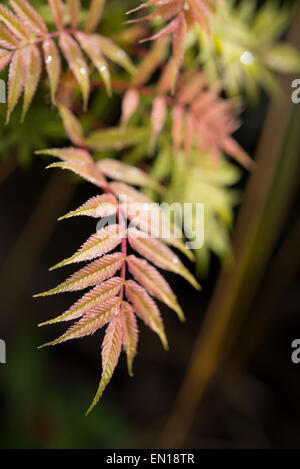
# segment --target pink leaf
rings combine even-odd
[[[65,129],[71,141],[76,145],[80,147],[85,146],[85,140],[83,130],[79,121],[71,111],[66,107],[60,104],[59,103],[58,107],[60,114],[64,124]]]
[[[118,246],[121,242],[125,235],[125,230],[119,225],[109,225],[90,237],[75,254],[71,257],[57,264],[49,270],[54,270],[70,264],[94,259],[103,255],[111,251]]]
[[[54,21],[58,29],[61,30],[63,29],[65,23],[64,18],[65,20],[65,9],[62,0],[48,0],[51,10]]]
[[[35,9],[25,0],[10,0],[10,3],[18,16],[25,24],[33,32],[38,35],[45,35],[47,32],[47,28],[45,22]]]
[[[76,210],[70,212],[66,215],[58,219],[61,220],[76,216],[89,216],[95,218],[101,218],[110,216],[116,214],[118,205],[117,201],[112,195],[108,194],[104,194],[102,195],[93,197],[90,199]]]
[[[68,10],[69,10],[70,22],[72,29],[76,30],[79,24],[80,12],[81,5],[80,4],[80,0],[67,0]]]
[[[182,276],[197,289],[200,288],[199,284],[189,271],[186,269],[177,255],[161,242],[155,239],[150,237],[145,233],[137,230],[133,228],[129,228],[128,233],[128,239],[130,244],[138,253],[152,262],[158,267],[173,272]]]
[[[105,3],[106,0],[92,0],[91,3],[85,28],[85,31],[88,33],[95,31],[101,19]]]
[[[130,280],[126,282],[126,295],[129,300],[132,304],[135,312],[145,323],[149,327],[158,334],[165,349],[168,349],[168,345],[167,340],[165,333],[162,319],[159,311],[155,303],[144,288],[137,284],[135,281]]]
[[[89,80],[89,70],[87,64],[83,55],[77,43],[68,34],[62,33],[59,40],[60,46],[69,65],[81,89],[82,94],[83,98],[84,107],[86,110],[88,101],[90,85]]]
[[[175,296],[167,282],[165,280],[157,270],[157,269],[150,265],[146,260],[137,258],[137,257],[132,255],[127,257],[127,261],[129,270],[136,280],[142,285],[154,296],[166,304],[177,313],[180,319],[184,321],[184,316]]]
[[[133,364],[133,361],[137,351],[138,335],[138,328],[136,318],[133,311],[132,307],[128,302],[123,301],[121,307],[121,312],[123,323],[123,345],[125,349],[127,357],[127,363],[129,375],[133,376],[132,368]]]
[[[5,48],[8,49],[16,49],[19,45],[19,43],[15,36],[13,35],[7,27],[0,23],[0,46]]]
[[[26,27],[24,23],[6,7],[4,5],[0,5],[0,20],[4,22],[11,32],[15,34],[19,39],[27,41],[30,41],[31,37],[29,32]]]
[[[9,121],[11,113],[19,100],[21,94],[23,89],[23,84],[24,76],[23,78],[24,66],[24,50],[17,50],[14,54],[10,65],[8,83],[8,101],[7,122]]]
[[[94,35],[91,36],[81,32],[76,33],[76,38],[79,42],[82,48],[89,57],[97,69],[100,75],[101,76],[106,87],[107,92],[110,97],[111,94],[111,80],[109,68],[108,64],[101,51],[101,46],[100,48],[99,42],[96,36]]]
[[[166,100],[164,96],[159,96],[154,99],[151,114],[151,125],[152,131],[151,138],[151,142],[150,146],[153,151],[155,143],[157,137],[161,132],[164,126],[166,120],[167,114],[167,107]]]
[[[88,415],[98,402],[103,392],[111,378],[118,361],[120,355],[122,343],[123,325],[122,316],[119,314],[114,317],[114,318],[107,327],[105,337],[102,346],[102,374],[100,383],[96,394],[91,405],[88,410],[87,413]]]
[[[53,319],[43,323],[39,324],[39,326],[43,326],[65,321],[69,321],[80,317],[88,311],[93,309],[97,306],[102,304],[111,298],[117,296],[123,284],[123,280],[119,277],[114,277],[98,285],[92,289],[88,292],[63,314]]]
[[[6,68],[6,67],[10,62],[12,55],[12,53],[7,51],[1,50],[0,48],[0,72]]]
[[[78,322],[73,325],[61,336],[55,340],[51,342],[44,344],[38,348],[43,348],[47,346],[51,346],[74,339],[81,338],[88,335],[91,335],[108,323],[115,316],[119,309],[119,305],[121,301],[120,298],[113,298],[102,304],[104,305],[94,307],[94,308],[86,313]]]
[[[30,45],[27,49],[24,49],[25,68],[24,87],[24,102],[22,116],[22,121],[24,119],[32,100],[37,88],[40,78],[42,67],[42,63],[40,53],[38,48],[34,45]]]
[[[138,108],[140,99],[139,98],[139,94],[137,90],[133,88],[127,90],[123,98],[122,105],[122,125],[126,125],[131,117],[135,112]]]
[[[123,262],[124,257],[123,257],[122,253],[115,253],[103,257],[89,264],[72,275],[69,279],[47,292],[36,295],[36,297],[54,295],[63,292],[81,290],[101,282],[113,276],[120,268]]]
[[[50,84],[51,95],[52,103],[55,104],[55,99],[56,93],[58,86],[61,73],[61,62],[59,54],[56,45],[52,39],[48,39],[43,42],[43,47],[45,62]]]

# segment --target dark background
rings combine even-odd
[[[170,347],[170,352],[163,351],[158,339],[141,324],[139,352],[135,362],[133,379],[128,377],[125,358],[121,356],[119,365],[100,403],[89,417],[83,416],[97,387],[101,369],[101,331],[88,339],[71,342],[49,349],[37,350],[37,346],[59,335],[63,331],[59,325],[40,330],[35,325],[65,311],[75,296],[62,295],[34,300],[32,295],[58,284],[72,269],[49,273],[47,268],[74,251],[95,229],[95,220],[77,219],[56,223],[56,218],[77,206],[97,192],[90,184],[77,184],[64,174],[44,171],[45,161],[35,157],[28,166],[2,164],[0,191],[0,262],[1,338],[7,342],[7,365],[0,365],[0,447],[5,448],[118,448],[162,447],[162,430],[171,413],[177,393],[184,379],[193,348],[210,303],[221,267],[218,259],[213,258],[208,278],[202,282],[202,293],[197,293],[185,282],[172,275],[166,275],[181,302],[187,318],[186,324],[181,324],[170,310],[161,305]],[[192,427],[185,436],[183,446],[189,448],[300,448],[300,408],[299,404],[300,366],[291,363],[292,341],[300,337],[299,306],[300,301],[299,252],[297,223],[299,219],[299,196],[297,187],[292,199],[285,210],[271,255],[263,266],[263,274],[253,298],[249,299],[248,310],[214,378],[206,390],[194,417]],[[255,154],[262,131],[269,100],[262,93],[258,107],[248,109],[244,114],[243,128],[236,134],[239,141],[251,155]],[[246,173],[240,187],[245,188],[249,178]],[[13,162],[15,156],[13,150],[9,156]],[[292,242],[285,243],[293,233]],[[30,132],[37,132],[32,124]],[[291,264],[295,273],[290,275]]]

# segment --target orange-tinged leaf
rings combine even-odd
[[[165,334],[163,322],[159,311],[153,299],[148,294],[146,289],[142,287],[133,280],[126,281],[126,295],[129,300],[132,304],[135,312],[145,323],[149,327],[155,332],[157,333],[160,338],[164,348],[167,350],[168,348],[168,344],[167,339]]]
[[[47,33],[47,29],[46,25],[44,21],[37,11],[25,0],[10,0],[10,4],[15,11],[18,16],[25,24],[28,28],[36,34],[40,35],[44,35]]]
[[[110,254],[94,261],[73,274],[70,278],[56,287],[46,292],[34,296],[36,297],[54,295],[62,292],[71,291],[75,291],[84,289],[97,284],[113,276],[121,266],[124,258],[122,253],[116,253],[114,254]]]
[[[5,69],[8,64],[10,63],[12,55],[12,52],[5,51],[0,49],[0,72]]]
[[[76,30],[79,24],[80,14],[80,10],[81,6],[80,4],[80,0],[67,0],[67,4],[69,12],[70,20],[71,27],[75,30]]]
[[[95,218],[101,218],[110,216],[116,214],[118,205],[117,201],[112,195],[108,194],[104,194],[102,195],[93,197],[90,199],[76,210],[70,212],[64,216],[59,218],[59,220],[70,218],[76,216],[89,216]]]
[[[77,43],[68,34],[62,33],[59,40],[60,46],[69,65],[81,89],[82,94],[83,98],[84,107],[86,110],[89,96],[90,83],[89,80],[89,70],[87,64],[83,55]]]
[[[4,22],[10,31],[21,40],[30,41],[31,37],[29,32],[24,24],[13,12],[3,5],[0,5],[0,20]]]
[[[74,255],[67,259],[53,266],[50,270],[54,270],[70,264],[94,259],[103,255],[111,251],[118,246],[121,242],[125,235],[125,230],[119,225],[114,224],[103,228],[89,238]]]
[[[10,118],[11,113],[19,100],[21,94],[23,90],[24,74],[23,76],[24,70],[24,50],[17,50],[13,55],[9,70],[8,87],[8,99],[7,122],[8,122]]]
[[[40,78],[42,67],[42,63],[40,54],[39,50],[36,46],[31,45],[26,49],[24,49],[25,72],[24,83],[24,102],[22,114],[22,121],[23,121],[30,105],[37,88]]]
[[[73,320],[78,318],[90,310],[99,305],[101,306],[102,304],[111,298],[117,296],[124,282],[120,277],[114,277],[108,280],[107,280],[96,286],[84,295],[72,306],[64,313],[57,317],[53,319],[43,323],[39,324],[39,326],[43,326],[61,322]]]
[[[155,42],[154,44],[146,56],[142,61],[137,68],[132,81],[132,86],[140,86],[149,81],[149,80],[156,69],[165,59],[167,53],[169,42],[169,38],[166,36]]]
[[[102,305],[95,306],[93,309],[85,313],[85,315],[76,323],[69,328],[64,334],[53,341],[45,344],[38,348],[43,348],[47,346],[53,346],[57,344],[65,342],[69,340],[80,338],[85,336],[94,334],[96,331],[104,326],[115,316],[119,309],[119,305],[122,299],[119,298],[112,298],[106,302]]]
[[[65,8],[63,3],[62,0],[48,0],[54,21],[58,29],[61,30],[63,29],[65,22]]]
[[[127,256],[127,262],[129,270],[136,280],[154,296],[166,304],[177,313],[179,318],[184,321],[184,316],[182,310],[177,301],[176,297],[168,284],[159,272],[151,265],[147,261],[143,259],[138,258],[133,255]]]
[[[133,228],[128,228],[128,240],[133,249],[145,258],[149,260],[158,267],[173,272],[182,276],[197,289],[201,289],[198,283],[191,273],[186,269],[177,255],[170,249],[161,242],[154,238],[149,237],[146,233],[140,231]]]
[[[88,17],[86,22],[85,31],[88,33],[95,31],[101,19],[105,3],[106,0],[92,0],[91,3],[89,10]]]
[[[137,351],[138,335],[138,328],[136,318],[131,305],[127,302],[123,301],[121,305],[121,312],[123,323],[123,345],[125,349],[127,357],[127,363],[129,375],[133,377],[133,370],[132,372],[133,365],[133,361]]]
[[[150,146],[151,150],[153,152],[157,136],[161,133],[164,126],[166,120],[167,114],[167,107],[166,98],[163,96],[159,96],[154,99],[151,112],[151,127],[152,131],[151,136],[151,141]]]
[[[82,48],[86,53],[89,57],[97,69],[104,82],[108,95],[110,96],[112,91],[111,88],[111,80],[109,68],[108,64],[101,51],[100,47],[99,42],[95,36],[95,35],[90,36],[81,32],[76,33],[76,37]]]
[[[179,20],[178,26],[174,32],[173,37],[173,60],[174,64],[172,82],[172,91],[174,94],[175,86],[178,74],[184,58],[185,39],[187,31],[187,27],[184,14],[182,13],[177,17],[181,19]]]
[[[51,99],[53,104],[55,104],[56,99],[55,99],[60,77],[61,73],[61,60],[55,43],[52,39],[48,39],[43,42],[44,61],[45,59],[46,68],[49,79],[51,94]]]
[[[140,100],[139,96],[139,92],[136,89],[132,88],[125,92],[122,103],[122,116],[121,120],[123,125],[126,125],[131,117],[136,111],[138,108]]]
[[[102,346],[102,374],[100,383],[96,394],[91,405],[88,410],[86,414],[89,414],[98,402],[104,390],[109,382],[111,378],[118,361],[120,355],[122,343],[123,323],[121,314],[117,314],[107,327],[105,337]]]
[[[85,140],[82,127],[79,121],[71,111],[66,107],[61,104],[58,104],[58,108],[62,119],[64,124],[65,129],[71,141],[76,145],[80,147],[85,146]]]
[[[14,36],[6,26],[0,23],[0,46],[5,48],[8,49],[16,49],[19,45],[19,43],[15,36]]]

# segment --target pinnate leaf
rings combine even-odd
[[[99,35],[94,36],[95,41],[97,41],[100,48],[105,56],[112,61],[116,63],[122,67],[130,73],[135,74],[135,68],[126,52],[122,49],[114,42],[110,39],[106,37]]]
[[[3,21],[11,32],[20,39],[22,40],[29,41],[30,39],[30,34],[23,22],[10,10],[5,6],[4,5],[0,5],[0,20]]]
[[[62,0],[49,0],[49,3],[54,21],[58,29],[61,30],[63,29],[65,22],[65,9]]]
[[[24,69],[24,50],[16,50],[13,55],[9,70],[8,87],[8,99],[7,122],[8,122],[10,118],[11,113],[19,100],[21,94],[23,90],[23,85],[24,79],[23,75]]]
[[[80,14],[80,9],[81,5],[80,4],[80,0],[67,0],[67,4],[69,12],[70,20],[71,27],[75,30],[76,30],[79,24]]]
[[[115,214],[117,211],[118,204],[116,199],[110,194],[105,194],[93,197],[84,204],[77,209],[68,213],[64,216],[58,219],[61,220],[77,216],[89,216],[95,218],[101,218],[110,216]]]
[[[59,40],[60,46],[69,65],[81,89],[82,94],[83,98],[84,107],[86,110],[89,96],[90,83],[89,80],[89,72],[87,64],[85,59],[76,41],[66,33],[62,33]]]
[[[0,46],[1,46],[7,49],[14,49],[18,47],[19,43],[15,36],[14,36],[6,26],[0,23]]]
[[[19,17],[31,31],[38,35],[44,35],[47,33],[47,29],[46,25],[44,21],[37,11],[33,8],[27,0],[10,0],[11,5]]]
[[[24,102],[22,116],[22,120],[24,120],[26,114],[36,91],[40,78],[42,67],[42,63],[40,53],[38,48],[33,45],[29,45],[24,51],[25,70],[24,87]]]
[[[0,72],[6,68],[6,66],[10,63],[12,55],[12,53],[4,50],[0,49]]]
[[[134,310],[139,317],[143,320],[145,324],[158,334],[165,349],[168,349],[168,344],[167,339],[165,334],[163,322],[159,311],[155,303],[152,298],[148,294],[146,289],[142,287],[133,280],[126,281],[126,295],[130,302],[132,303]]]
[[[38,155],[47,155],[55,157],[67,162],[80,164],[87,163],[92,163],[93,161],[91,155],[86,151],[78,148],[68,147],[69,148],[47,149],[34,152]]]
[[[111,80],[109,68],[108,64],[101,51],[100,45],[95,35],[88,35],[81,32],[76,33],[76,37],[82,48],[89,57],[97,69],[104,82],[108,95],[110,96],[112,91],[111,88]]]
[[[53,319],[43,323],[39,324],[39,326],[43,326],[52,324],[60,322],[68,321],[76,319],[80,317],[87,312],[97,306],[102,304],[111,298],[117,296],[124,282],[120,277],[114,277],[107,280],[96,286],[88,292],[82,297],[71,307],[64,313],[57,317]]]
[[[98,402],[103,392],[111,378],[118,361],[120,355],[122,343],[123,323],[121,314],[117,314],[107,327],[104,340],[102,346],[102,374],[100,383],[96,394],[91,405],[88,410],[87,413],[88,415]]]
[[[121,301],[120,298],[113,298],[105,302],[101,305],[96,306],[85,314],[80,320],[69,328],[64,334],[53,341],[45,344],[38,348],[43,348],[47,346],[51,346],[74,339],[83,337],[94,333],[105,325],[115,316],[119,309],[119,305]]]
[[[54,295],[63,292],[81,290],[97,284],[113,276],[120,268],[124,259],[122,253],[113,253],[115,254],[110,254],[94,261],[73,274],[70,278],[56,287],[46,292],[36,295],[36,297]]]
[[[90,237],[74,255],[67,259],[57,264],[49,270],[54,270],[70,264],[94,259],[103,255],[111,251],[115,248],[120,244],[122,239],[125,235],[125,230],[119,225],[109,225]]]
[[[43,42],[43,49],[46,68],[49,79],[51,94],[52,103],[55,104],[56,98],[55,100],[56,93],[58,86],[61,73],[61,60],[55,43],[52,39],[48,39]]]
[[[166,304],[177,313],[179,318],[184,321],[184,316],[182,310],[179,305],[177,301],[176,297],[168,284],[156,268],[149,264],[146,260],[138,258],[133,255],[127,256],[127,262],[129,270],[136,280],[148,291],[154,296]]]
[[[161,242],[156,239],[151,237],[145,233],[130,227],[128,230],[128,240],[133,249],[134,249],[142,256],[154,263],[158,267],[173,272],[182,276],[197,289],[201,289],[198,283],[191,273],[185,267],[177,255],[170,249]]]
[[[101,19],[103,10],[105,3],[106,0],[92,0],[91,3],[85,28],[85,31],[88,33],[95,31]]]
[[[136,318],[132,307],[128,302],[123,301],[121,307],[121,313],[123,321],[123,345],[125,349],[127,357],[127,363],[129,375],[133,377],[132,367],[133,369],[133,361],[137,351],[138,335],[138,328]]]

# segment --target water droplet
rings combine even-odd
[[[106,70],[106,66],[102,66],[101,68],[100,66],[100,72],[104,72]]]
[[[83,67],[80,68],[80,72],[82,75],[86,75],[86,73],[87,73],[85,68]]]
[[[240,58],[240,61],[245,65],[249,65],[253,64],[254,60],[254,58],[253,54],[249,51],[244,51]]]
[[[53,58],[53,57],[49,55],[46,59],[45,62],[46,60],[46,64],[48,64],[52,62]]]

